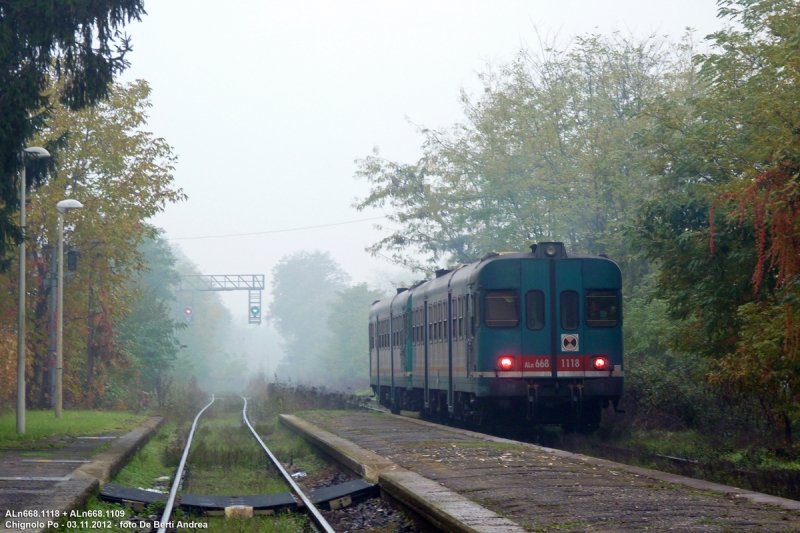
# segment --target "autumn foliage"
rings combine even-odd
[[[134,278],[146,267],[139,247],[158,233],[146,221],[169,203],[184,199],[183,192],[174,187],[172,174],[175,158],[169,145],[146,130],[150,88],[141,80],[127,84],[115,84],[107,100],[94,107],[75,112],[57,104],[52,108],[47,126],[33,144],[59,145],[55,158],[56,176],[29,192],[27,238],[28,259],[27,292],[27,359],[29,366],[27,387],[28,403],[30,407],[49,407],[53,361],[50,349],[50,317],[52,310],[50,279],[56,271],[52,252],[58,242],[56,202],[66,198],[78,199],[85,207],[66,214],[64,226],[65,249],[79,253],[77,271],[66,272],[64,290],[64,364],[63,381],[65,405],[125,407],[136,400],[139,377],[128,346],[119,342],[118,327],[128,314],[138,294]],[[6,297],[0,298],[0,364],[4,365],[0,383],[0,398],[6,406],[13,404],[16,374],[5,371],[16,367],[16,333],[13,337],[14,350],[9,350],[7,332],[15,331],[17,272],[11,269],[0,274],[0,284],[10,288]],[[108,394],[109,376],[126,368],[125,378],[114,383],[115,394]],[[118,391],[121,386],[130,388],[129,394]],[[63,91],[62,87],[53,85],[51,91]]]

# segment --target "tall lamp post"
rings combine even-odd
[[[16,430],[18,434],[25,434],[26,392],[25,380],[26,366],[25,328],[26,324],[26,252],[25,235],[26,213],[26,170],[25,166],[26,158],[49,158],[50,154],[46,149],[39,147],[30,147],[23,150],[22,154],[23,164],[20,176],[20,229],[22,233],[22,238],[19,248],[19,278],[18,339],[18,361]]]
[[[58,267],[57,290],[57,328],[56,351],[55,384],[55,418],[60,419],[62,415],[63,391],[62,385],[63,363],[63,343],[62,339],[63,331],[63,222],[64,214],[71,210],[82,208],[84,206],[79,201],[72,199],[68,199],[58,202],[56,206],[59,213],[59,223],[58,232],[59,236],[58,245]]]

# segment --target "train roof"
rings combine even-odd
[[[380,300],[373,303],[373,311],[379,311],[384,308],[396,308],[406,303],[409,297],[414,296],[415,298],[437,293],[448,288],[451,284],[461,282],[467,284],[471,283],[485,265],[496,260],[521,259],[539,259],[543,260],[556,259],[594,259],[614,262],[604,254],[600,255],[568,252],[562,242],[544,242],[532,245],[530,252],[489,252],[476,261],[468,264],[460,264],[452,269],[437,269],[435,278],[417,283],[409,289],[398,288],[398,294]],[[403,293],[403,298],[397,298]]]

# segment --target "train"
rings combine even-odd
[[[598,429],[603,409],[612,405],[615,411],[624,392],[621,275],[618,265],[607,257],[569,252],[561,242],[544,242],[532,245],[529,252],[491,252],[471,263],[436,271],[436,277],[396,291],[392,296],[374,302],[368,315],[370,385],[380,404],[395,413],[412,410],[432,419],[453,419],[483,426],[505,420],[533,425],[560,425],[564,430],[590,433]]]

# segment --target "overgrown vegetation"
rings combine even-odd
[[[123,434],[133,429],[146,419],[147,416],[124,412],[88,411],[64,411],[62,419],[54,419],[52,411],[29,411],[26,415],[26,434],[22,435],[17,434],[15,430],[16,421],[14,413],[7,413],[0,416],[0,448],[27,445],[34,441],[53,436],[67,436],[71,437],[107,434]]]
[[[800,103],[800,4],[792,0],[719,0],[720,16],[731,24],[706,39],[707,54],[700,54],[691,32],[678,42],[652,37],[584,35],[565,46],[546,41],[539,50],[524,49],[508,64],[492,65],[481,76],[484,88],[474,97],[462,94],[465,122],[440,130],[421,128],[423,157],[413,163],[387,161],[377,151],[359,161],[357,176],[371,184],[370,194],[357,202],[356,208],[387,207],[394,231],[370,249],[375,253],[389,253],[399,263],[428,274],[439,265],[471,261],[489,251],[520,250],[535,241],[561,240],[575,252],[606,253],[620,265],[624,275],[627,414],[605,430],[606,437],[631,438],[643,430],[680,432],[690,441],[702,434],[697,454],[708,450],[719,460],[737,453],[752,458],[751,464],[784,464],[782,457],[797,461],[800,451],[793,434],[800,428],[800,269]]]

